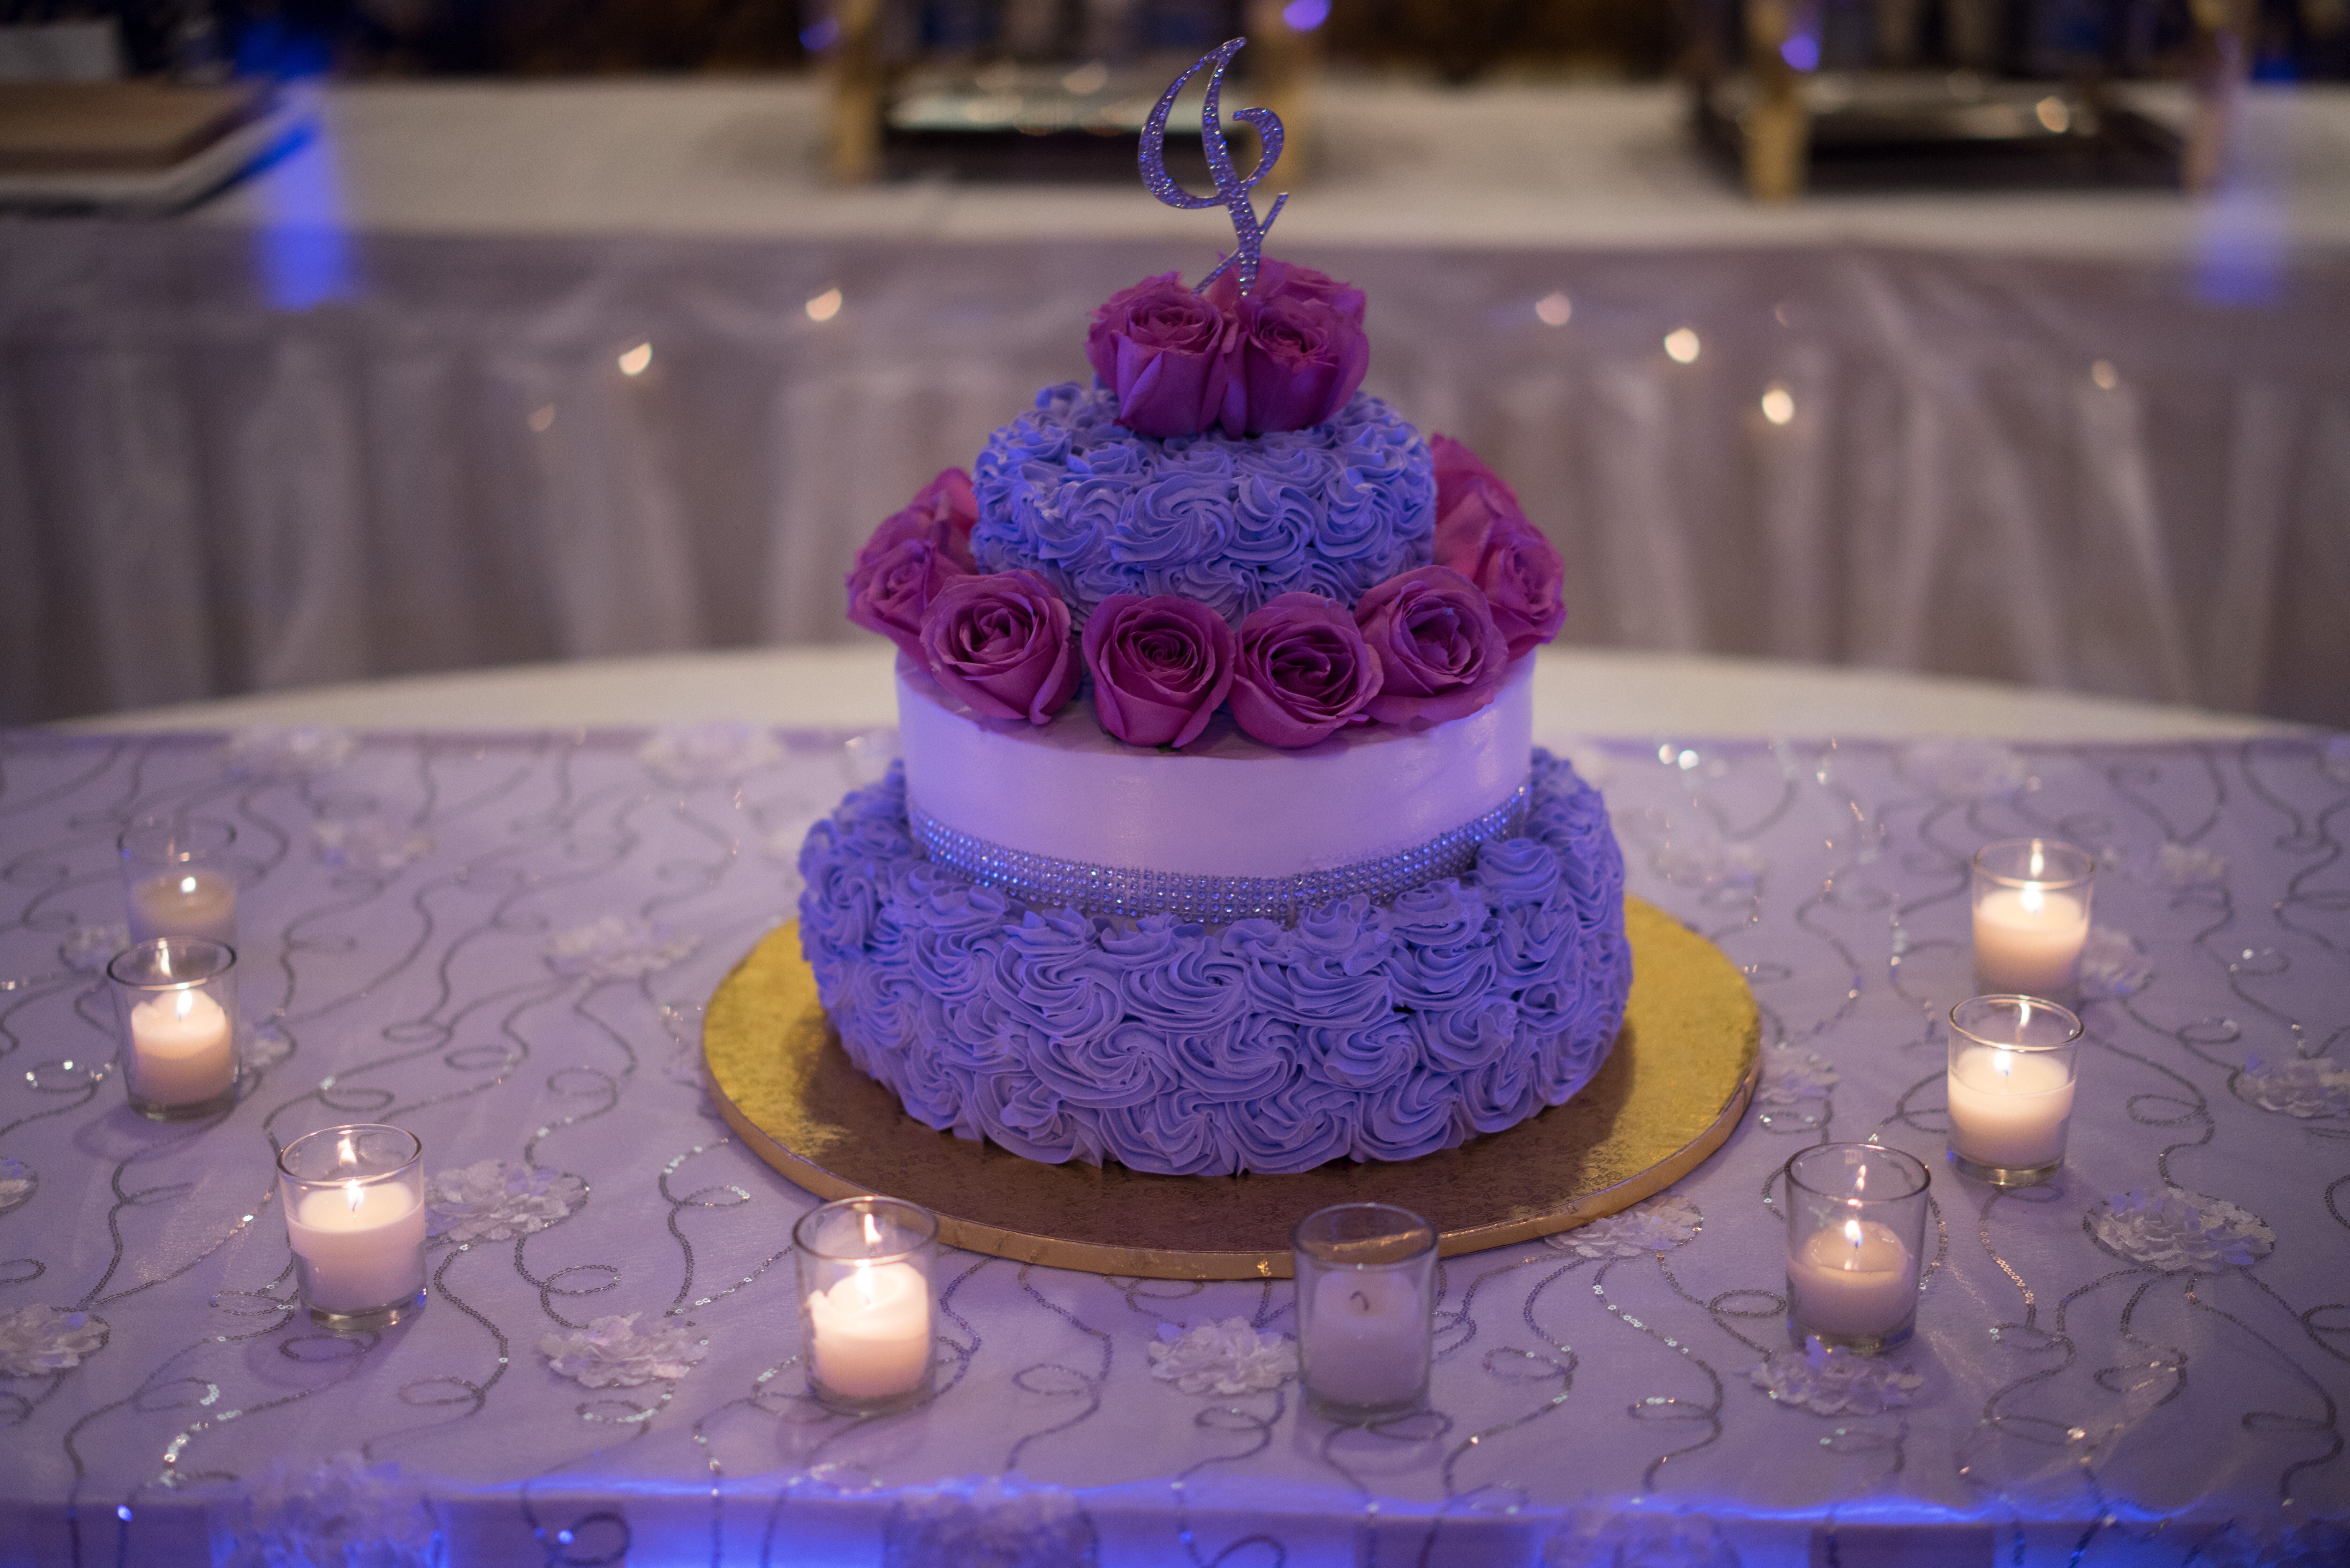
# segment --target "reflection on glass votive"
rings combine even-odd
[[[1829,1143],[1799,1151],[1784,1166],[1783,1200],[1787,1229],[1788,1324],[1791,1342],[1801,1347],[1810,1337],[1862,1354],[1875,1354],[1905,1344],[1914,1331],[1929,1175],[1923,1164],[1909,1155],[1872,1143]]]
[[[1403,1209],[1374,1202],[1327,1207],[1299,1221],[1292,1234],[1301,1373],[1307,1403],[1315,1413],[1335,1422],[1357,1423],[1390,1418],[1419,1409],[1426,1401],[1430,1368],[1437,1235],[1427,1220]]]
[[[2023,1186],[2043,1180],[2062,1166],[2074,1096],[2081,1022],[2070,1010],[2041,998],[2021,994],[1974,997],[1952,1008],[1948,1077],[1950,1161],[1962,1174],[2002,1186]]]
[[[237,941],[237,888],[230,857],[236,835],[226,823],[176,817],[146,818],[126,829],[119,837],[128,922],[133,941],[161,936],[203,937],[233,947]]]
[[[809,1388],[821,1404],[847,1414],[872,1415],[905,1409],[929,1397],[933,1387],[936,1216],[918,1205],[886,1197],[862,1197],[827,1203],[800,1219],[793,1232]]]
[[[2067,1003],[2077,1002],[2081,958],[2090,927],[2095,860],[2086,851],[2058,840],[2032,838],[2002,841],[1984,846],[1973,857],[1971,885],[1975,985],[1979,993],[2025,993]]]
[[[162,937],[137,942],[115,955],[107,968],[119,1021],[118,1057],[130,1106],[138,1114],[156,1120],[182,1120],[212,1116],[234,1104],[237,1088],[235,953],[227,944],[206,939]]]
[[[404,1129],[380,1124],[325,1128],[294,1140],[278,1156],[280,1191],[301,1294],[314,1323],[338,1332],[362,1332],[388,1327],[424,1304],[426,1221],[420,1140]]]

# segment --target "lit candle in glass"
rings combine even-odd
[[[296,1139],[279,1155],[280,1193],[300,1292],[313,1322],[341,1333],[387,1328],[424,1303],[426,1225],[420,1141],[406,1130],[380,1124],[331,1127]]]
[[[2062,1166],[2074,1096],[2081,1022],[2069,1009],[2035,996],[2008,995],[1975,997],[1952,1008],[1948,1078],[1950,1158],[1960,1173],[2001,1186],[2028,1185],[2046,1179]]]
[[[234,829],[225,823],[171,817],[146,819],[123,831],[118,841],[123,871],[127,920],[134,941],[162,936],[201,937],[234,947],[237,937],[237,886],[229,855],[234,842]]]
[[[1811,1338],[1868,1355],[1906,1343],[1914,1329],[1929,1173],[1915,1158],[1874,1143],[1824,1144],[1797,1152],[1785,1165],[1783,1200],[1787,1226],[1788,1325],[1791,1340],[1799,1346]]]
[[[1302,1376],[1308,1404],[1327,1419],[1355,1423],[1388,1418],[1420,1408],[1426,1398],[1431,1358],[1437,1236],[1425,1219],[1393,1206],[1360,1202],[1324,1209],[1302,1220],[1292,1233]]]
[[[929,1210],[897,1199],[869,1196],[826,1204],[804,1216],[793,1231],[810,1389],[820,1402],[851,1413],[872,1414],[904,1408],[929,1397],[934,1377],[934,1266],[937,1220]]]
[[[2027,994],[2067,1002],[2077,999],[2080,962],[2090,925],[2095,860],[2083,850],[2052,839],[2018,839],[1991,844],[1977,853],[1972,865],[1972,929],[1976,985],[1979,992]]]
[[[151,1119],[174,1120],[210,1116],[234,1102],[238,1075],[235,1050],[235,954],[227,945],[205,939],[162,937],[138,942],[114,956],[107,971],[116,1003],[120,1029],[119,1055],[127,1098],[134,1111]]]

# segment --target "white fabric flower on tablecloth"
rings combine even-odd
[[[1544,1238],[1546,1245],[1588,1259],[1631,1258],[1671,1250],[1694,1239],[1701,1227],[1701,1212],[1695,1203],[1683,1196],[1669,1193],[1652,1198],[1619,1212]]]
[[[1825,1345],[1814,1335],[1803,1351],[1786,1350],[1773,1353],[1764,1362],[1749,1369],[1748,1377],[1777,1402],[1804,1408],[1820,1415],[1876,1415],[1887,1408],[1909,1405],[1912,1392],[1923,1385],[1924,1378],[1906,1366]]]
[[[261,725],[240,730],[230,736],[220,751],[220,759],[228,772],[242,778],[296,781],[328,772],[347,761],[359,745],[356,736],[343,729],[322,725],[277,726]]]
[[[430,1235],[462,1243],[482,1241],[504,1241],[543,1230],[567,1218],[587,1194],[586,1183],[575,1175],[494,1159],[485,1159],[470,1166],[439,1172],[429,1180],[426,1192]]]
[[[658,777],[673,785],[685,786],[713,783],[731,783],[777,762],[785,753],[769,730],[739,722],[717,721],[699,724],[668,727],[657,731],[639,748],[638,760]]]
[[[2080,985],[2084,1000],[2127,997],[2144,989],[2153,977],[2153,962],[2129,934],[2112,928],[2093,925],[2085,940],[2080,970]]]
[[[73,1368],[105,1346],[109,1337],[108,1325],[82,1312],[62,1312],[49,1306],[36,1304],[0,1314],[0,1377],[32,1377]]]
[[[700,936],[638,919],[608,915],[591,925],[566,930],[549,938],[546,949],[546,962],[560,974],[583,975],[597,981],[640,978],[667,969],[691,956],[700,944]]]
[[[2249,1054],[2239,1083],[2252,1103],[2266,1110],[2303,1118],[2350,1115],[2350,1067],[2325,1057],[2293,1057],[2269,1065],[2257,1054]]]
[[[891,1506],[883,1522],[883,1563],[889,1568],[1094,1568],[1099,1560],[1097,1532],[1074,1496],[1059,1487],[1032,1483],[1016,1474],[943,1481],[934,1487],[906,1491]]]
[[[2223,857],[2201,847],[2167,841],[2158,849],[2154,863],[2155,880],[2165,888],[2178,890],[2220,882],[2226,876],[2229,863]]]
[[[378,874],[389,874],[430,855],[436,846],[432,836],[375,812],[349,817],[317,820],[312,828],[320,859],[329,866]]]
[[[706,1355],[707,1348],[689,1324],[659,1325],[650,1333],[638,1333],[634,1326],[641,1314],[594,1318],[587,1329],[545,1335],[539,1344],[552,1372],[591,1388],[639,1386],[652,1381],[684,1377]]]
[[[1762,1052],[1762,1074],[1752,1099],[1758,1107],[1790,1108],[1827,1098],[1839,1075],[1834,1064],[1814,1053],[1781,1046]]]
[[[222,1540],[216,1537],[214,1563],[224,1568],[431,1568],[444,1559],[438,1520],[421,1486],[402,1475],[397,1463],[369,1467],[360,1454],[347,1451],[326,1459],[276,1459],[251,1483]]]
[[[1900,770],[1908,778],[1946,799],[1981,800],[2014,792],[2029,782],[2029,762],[2021,753],[2002,744],[1970,739],[1943,739],[1920,742],[1903,749],[1899,758]]]
[[[88,925],[78,927],[59,943],[59,960],[78,973],[97,973],[102,971],[116,954],[131,944],[128,924],[117,922],[106,925]]]
[[[1151,1376],[1188,1394],[1230,1396],[1274,1389],[1297,1374],[1296,1345],[1286,1336],[1261,1335],[1244,1320],[1237,1317],[1192,1327],[1187,1332],[1177,1324],[1160,1324],[1157,1342],[1146,1346]]]
[[[1297,1374],[1297,1344],[1287,1335],[1261,1334],[1237,1315],[1217,1324],[1202,1324],[1188,1333],[1175,1324],[1159,1324],[1159,1342],[1148,1347],[1152,1378],[1170,1383],[1186,1394],[1252,1394],[1279,1387]]]
[[[2155,1198],[2135,1189],[2090,1213],[2086,1220],[2095,1239],[2125,1260],[2166,1272],[2215,1273],[2231,1266],[2248,1265],[2267,1255],[2274,1245],[2275,1232],[2254,1214],[2223,1200],[2167,1189]]]
[[[38,1178],[32,1168],[22,1161],[11,1157],[0,1157],[0,1214],[5,1214],[31,1200],[38,1184]]]
[[[1717,1526],[1708,1520],[1636,1501],[1620,1507],[1593,1502],[1569,1510],[1562,1532],[1544,1545],[1541,1558],[1544,1568],[1738,1568],[1739,1559]]]

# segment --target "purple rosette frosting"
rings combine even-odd
[[[1161,917],[1127,922],[1024,907],[919,855],[907,820],[900,773],[850,796],[809,835],[803,851],[802,938],[824,1002],[854,1063],[897,1094],[916,1120],[1041,1160],[1118,1161],[1135,1169],[1181,1174],[1302,1171],[1330,1158],[1409,1159],[1508,1126],[1578,1091],[1603,1064],[1620,1022],[1632,971],[1622,912],[1623,864],[1600,798],[1563,763],[1536,752],[1523,834],[1486,844],[1471,876],[1432,881],[1380,908],[1357,897],[1308,911],[1294,927],[1255,919],[1214,930]]]
[[[1506,647],[1482,593],[1474,584],[1447,567],[1433,565],[1404,574],[1373,588],[1354,609],[1366,641],[1380,659],[1385,684],[1366,709],[1374,721],[1423,727],[1464,716],[1492,702],[1510,664]]]
[[[1170,271],[1118,292],[1095,312],[1087,335],[1087,356],[1100,381],[1118,397],[1118,422],[1144,436],[1193,436],[1222,419],[1236,429],[1240,421],[1239,327],[1226,311],[1181,286],[1179,273]],[[1227,417],[1227,398],[1235,404]]]
[[[1171,594],[1147,597],[1120,595],[1101,601],[1086,628],[1081,644],[1086,664],[1094,680],[1094,707],[1104,730],[1128,745],[1182,747],[1197,738],[1232,688],[1236,640],[1230,626],[1212,608]]]
[[[949,582],[973,570],[970,539],[978,514],[971,479],[962,469],[948,469],[925,486],[906,507],[884,521],[859,550],[846,578],[848,618],[855,624],[887,637],[919,660],[922,620],[930,604]]]
[[[1252,613],[1242,626],[1230,702],[1235,722],[1249,736],[1277,748],[1300,748],[1316,744],[1347,724],[1368,721],[1364,711],[1381,688],[1381,667],[1377,654],[1367,647],[1351,615],[1334,601],[1317,595],[1292,592],[1279,597]]]
[[[1358,391],[1327,423],[1244,440],[1211,432],[1161,440],[1121,427],[1115,393],[1070,385],[1045,389],[1033,410],[993,433],[977,464],[974,483],[981,515],[971,540],[981,570],[1034,569],[1055,587],[1081,626],[1100,600],[1118,594],[1179,594],[1209,604],[1235,627],[1256,607],[1284,593],[1311,590],[1351,606],[1376,584],[1432,559],[1436,490],[1428,448],[1414,429],[1381,400]]]
[[[1044,724],[1074,697],[1083,676],[1066,606],[1049,584],[1032,571],[1013,571],[951,580],[933,595],[921,625],[920,649],[931,675],[950,696],[986,717]]]

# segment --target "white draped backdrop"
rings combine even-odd
[[[961,463],[1043,383],[1080,374],[1083,317],[1114,287],[1206,254],[1140,241],[938,244],[880,240],[468,236],[50,223],[0,231],[0,721],[21,722],[241,691],[487,663],[844,638],[839,578],[858,541],[936,469]],[[1567,557],[1571,642],[1772,656],[1971,675],[2350,724],[2350,258],[2306,251],[2247,284],[2189,261],[2026,259],[1843,244],[1712,250],[1398,249],[1304,244],[1296,254],[1369,289],[1374,355],[1369,384],[1425,427],[1462,436],[1513,483]],[[1677,364],[1661,339],[1682,326],[1698,334],[1699,358]],[[1556,291],[1572,302],[1565,327],[1544,326],[1534,306]],[[1774,424],[1758,400],[1778,382],[1794,415]],[[805,303],[837,286],[846,303],[820,322]],[[619,356],[649,342],[650,366],[630,377]]]

